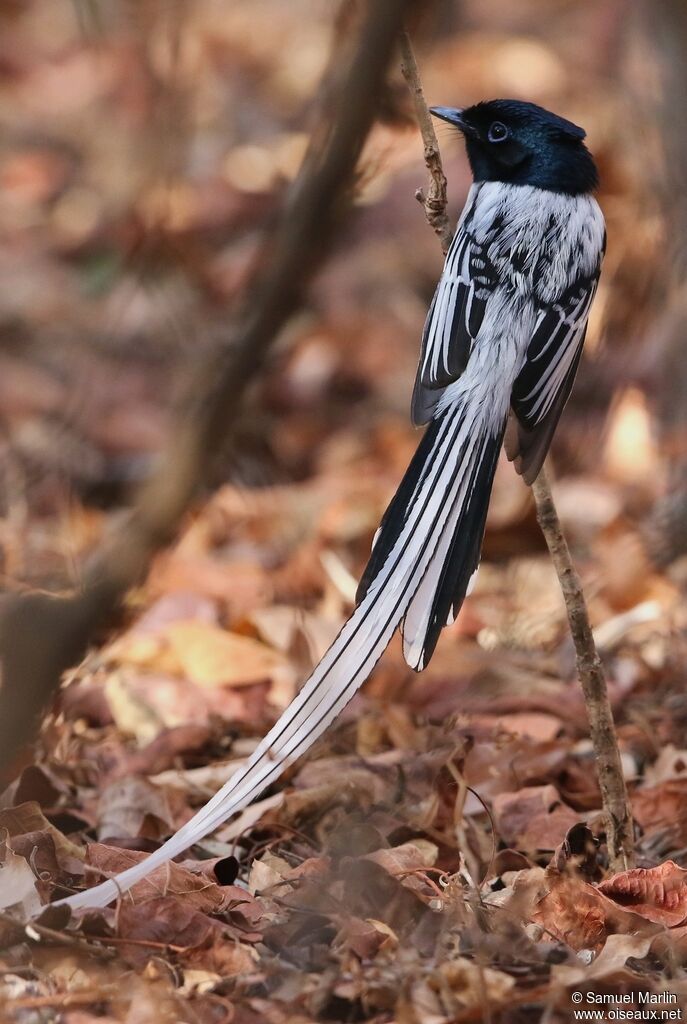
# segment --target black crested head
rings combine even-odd
[[[551,191],[573,195],[592,192],[598,184],[598,175],[594,161],[584,142],[585,131],[571,122],[535,104],[516,100],[502,99],[482,102],[464,109],[432,107],[432,114],[459,128],[465,137],[467,152],[475,181],[500,181],[514,184],[529,185]]]

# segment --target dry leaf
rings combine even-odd
[[[248,685],[269,678],[292,676],[284,658],[258,641],[236,634],[230,633],[212,625],[200,622],[185,622],[171,624],[164,632],[172,652],[185,676],[200,686]]]
[[[0,851],[0,909],[12,913],[21,920],[29,920],[37,916],[41,911],[42,903],[36,888],[36,877],[25,858],[15,853],[7,844],[7,832]]]
[[[286,877],[290,875],[291,865],[285,860],[270,853],[266,853],[261,859],[253,861],[248,882],[249,889],[254,893],[267,893],[274,887],[285,881]]]
[[[132,665],[162,673],[179,674],[201,687],[243,686],[269,679],[282,683],[293,683],[293,674],[284,656],[257,640],[224,630],[212,622],[195,619],[184,621],[169,621],[154,630],[131,630],[110,648],[109,655],[115,662]]]
[[[526,787],[514,793],[499,793],[493,798],[492,809],[497,829],[506,842],[522,850],[554,850],[563,840],[568,832],[579,820],[579,815],[564,804],[554,786]]]
[[[650,869],[639,868],[615,874],[599,885],[599,891],[624,908],[640,915],[650,921],[670,928],[678,926],[687,920],[687,870],[680,867],[673,861],[669,860],[658,866]]]
[[[555,965],[552,970],[552,980],[565,986],[586,985],[593,980],[610,978],[623,972],[628,958],[642,959],[646,956],[654,940],[653,935],[611,934],[607,938],[603,949],[590,965],[582,967],[565,964]]]
[[[671,778],[654,786],[637,789],[632,795],[631,801],[633,814],[636,820],[646,832],[650,833],[660,829],[666,829],[674,848],[683,845],[687,840],[687,777],[682,778]]]
[[[612,932],[630,933],[653,932],[654,928],[647,920],[614,902],[596,887],[573,875],[562,874],[549,870],[546,877],[548,892],[537,902],[531,921],[542,926],[548,932],[575,950],[590,949],[599,950]]]
[[[373,959],[380,951],[393,951],[399,946],[399,939],[396,933],[385,923],[372,918],[364,919],[352,917],[346,920],[337,938],[337,942],[345,945],[363,960]]]
[[[126,900],[139,903],[165,896],[175,896],[180,902],[185,903],[206,914],[219,913],[234,901],[233,891],[219,885],[207,878],[181,867],[172,861],[154,871],[145,879],[133,886]],[[91,843],[87,850],[87,862],[102,875],[109,876],[120,872],[145,859],[145,854],[108,846],[100,843]],[[246,900],[250,900],[250,895],[246,893]]]
[[[53,841],[60,861],[65,866],[70,865],[71,861],[83,862],[85,858],[84,849],[68,839],[53,825],[46,818],[37,803],[33,801],[29,801],[0,811],[0,829],[6,829],[11,839],[22,834],[39,832],[49,834]]]
[[[409,1000],[415,1015],[410,1019],[420,1024],[448,1024],[467,1009],[484,1009],[487,998],[490,1010],[507,1001],[515,985],[515,979],[504,973],[463,958],[458,958],[444,963],[430,973],[425,979],[411,983]]]
[[[205,943],[213,933],[216,924],[209,917],[175,896],[162,896],[139,903],[133,903],[127,900],[123,900],[117,915],[117,933],[119,937],[173,945],[190,949]],[[148,959],[149,953],[145,951],[144,956]]]
[[[164,789],[136,776],[127,776],[112,782],[101,790],[97,813],[97,833],[99,839],[105,841],[109,838],[137,837],[144,835],[150,838],[160,838],[166,833],[173,831],[175,818],[171,806],[169,795]]]
[[[438,855],[438,847],[427,840],[417,839],[390,849],[380,849],[365,855],[363,859],[370,861],[380,866],[393,878],[398,880],[402,886],[409,889],[427,901],[435,898],[436,894],[430,890],[422,876],[422,870],[435,866]]]

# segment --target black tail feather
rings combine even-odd
[[[432,450],[441,427],[444,417],[440,416],[430,422],[420,442],[397,490],[382,518],[376,541],[356,592],[356,604],[360,604],[377,574],[384,564],[399,536],[403,527],[410,501],[427,466],[427,459]]]
[[[456,616],[463,602],[472,576],[479,564],[489,502],[502,439],[500,435],[486,439],[480,456],[476,462],[467,491],[469,497],[457,523],[449,554],[444,564],[436,590],[427,630],[423,653],[422,664],[426,666],[433,654],[442,630],[446,626],[450,610]]]

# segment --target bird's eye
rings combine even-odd
[[[497,121],[492,123],[488,131],[488,140],[493,143],[499,143],[509,138],[510,132],[507,126],[501,122]]]

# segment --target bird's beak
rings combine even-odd
[[[469,135],[474,134],[474,129],[467,123],[463,117],[463,109],[459,108],[452,108],[440,106],[430,107],[430,113],[436,117],[460,129],[464,134]]]

